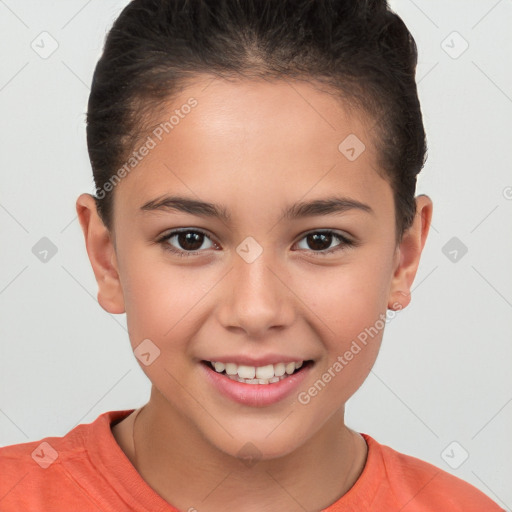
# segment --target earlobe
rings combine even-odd
[[[79,196],[76,202],[76,208],[80,224],[84,235],[87,252],[98,286],[98,301],[102,308],[113,314],[125,313],[124,299],[118,271],[117,260],[114,246],[111,238],[111,234],[102,221],[97,211],[95,199],[92,195],[83,193]]]
[[[411,293],[404,292],[403,290],[398,290],[391,294],[390,295],[390,299],[388,303],[388,309],[395,311],[399,311],[403,309],[408,306],[411,300]]]
[[[404,234],[397,250],[397,263],[391,285],[388,303],[388,308],[394,310],[399,310],[404,308],[410,303],[411,297],[411,287],[415,277],[419,264],[422,251],[426,241],[431,223],[433,209],[433,205],[431,199],[425,195],[416,196],[416,214],[413,223],[410,227]]]

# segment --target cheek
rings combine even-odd
[[[377,358],[386,322],[386,308],[383,304],[382,294],[376,292],[374,288],[362,286],[350,287],[350,280],[339,279],[338,283],[344,284],[344,289],[333,288],[337,292],[326,296],[319,296],[316,300],[316,306],[321,316],[321,322],[316,322],[318,337],[322,340],[324,355],[318,362],[315,378],[297,394],[297,402],[303,406],[311,406],[315,411],[310,415],[318,421],[325,420],[354,394],[366,379]]]
[[[301,288],[299,295],[306,298],[305,303],[318,319],[316,323],[329,340],[333,340],[334,346],[340,344],[343,349],[343,343],[356,337],[362,330],[375,324],[382,313],[386,311],[391,277],[391,259],[384,261],[380,258],[370,262],[361,255],[358,259],[337,267],[325,268],[322,273],[316,269],[308,276],[303,276]]]
[[[162,355],[171,362],[187,354],[188,341],[204,320],[201,305],[208,292],[215,284],[215,276],[199,268],[183,267],[165,262],[165,256],[146,261],[143,256],[131,258],[124,268],[123,288],[127,322],[131,343],[134,348],[144,339],[151,339],[162,351]]]
[[[154,260],[148,261],[144,256],[144,250],[137,251],[133,250],[131,253],[125,252],[126,257],[123,263],[122,283],[128,328],[132,346],[136,346],[142,340],[148,338],[160,346],[162,340],[171,335],[179,318],[185,314],[186,296],[183,292],[184,286],[182,274],[168,266]]]
[[[125,300],[127,324],[131,346],[142,370],[156,388],[178,407],[180,399],[186,401],[186,396],[182,396],[178,382],[185,382],[192,374],[191,370],[194,365],[189,353],[190,339],[197,330],[198,320],[194,314],[196,305],[205,294],[187,277],[187,272],[180,272],[178,267],[172,268],[168,265],[157,265],[153,264],[146,267],[135,265],[129,270],[129,279]],[[171,395],[165,392],[166,389],[173,389]],[[150,353],[145,359],[141,355]]]
[[[388,296],[392,275],[392,256],[382,257],[386,252],[367,251],[359,253],[357,259],[352,260],[345,265],[326,269],[322,274],[317,271],[303,282],[310,283],[301,290],[301,296],[307,297],[307,304],[310,310],[311,327],[316,330],[318,339],[322,340],[325,356],[319,363],[324,383],[329,382],[329,391],[321,394],[326,398],[330,397],[334,400],[347,399],[362,383],[370,371],[377,356],[385,327]]]

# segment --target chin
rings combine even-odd
[[[256,461],[268,461],[285,457],[304,446],[315,434],[315,425],[306,425],[304,421],[297,423],[297,419],[292,419],[296,413],[292,412],[287,419],[286,414],[272,420],[263,421],[253,420],[249,428],[245,422],[234,425],[226,425],[226,429],[233,437],[229,436],[224,432],[219,436],[213,436],[210,427],[205,434],[206,440],[218,450],[230,456],[241,460],[249,466]],[[315,422],[317,429],[319,423]]]

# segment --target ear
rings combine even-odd
[[[125,313],[124,299],[119,275],[115,249],[111,239],[111,234],[102,221],[97,211],[95,199],[92,195],[83,193],[79,196],[76,202],[76,208],[80,224],[84,233],[86,248],[98,286],[98,301],[102,308],[112,314]]]
[[[409,304],[411,299],[410,290],[418,268],[421,254],[426,241],[431,223],[433,209],[433,205],[431,199],[425,195],[416,196],[416,214],[412,225],[404,234],[397,250],[397,264],[391,284],[388,302],[388,308],[394,310],[399,310],[404,308]]]

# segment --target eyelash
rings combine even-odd
[[[169,251],[179,257],[189,257],[199,255],[202,251],[186,251],[177,249],[168,243],[170,239],[177,235],[185,233],[199,233],[209,238],[210,238],[207,233],[199,229],[186,229],[173,231],[163,236],[156,243],[160,243],[165,250]],[[323,257],[354,246],[358,245],[356,242],[332,230],[319,230],[317,231],[311,231],[305,234],[299,241],[301,241],[309,235],[316,234],[331,235],[338,239],[340,243],[333,248],[327,250],[317,251],[310,251]]]

